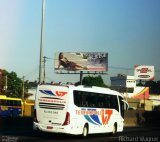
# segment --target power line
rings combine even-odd
[[[130,68],[122,67],[110,66],[107,68],[116,69],[129,70],[134,70],[134,68]]]
[[[38,67],[35,68],[35,69],[23,76],[25,76],[26,77],[38,71]]]

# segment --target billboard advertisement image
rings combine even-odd
[[[154,80],[154,66],[150,66],[140,65],[141,66],[137,65],[135,67],[134,74],[136,79],[143,80]]]
[[[67,52],[58,52],[55,54],[54,63],[54,68],[55,72],[60,71],[107,71],[108,69],[108,53],[100,52]]]

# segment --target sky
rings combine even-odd
[[[134,65],[151,65],[155,66],[155,80],[160,80],[160,25],[160,0],[123,0],[119,1],[115,0],[45,0],[44,34],[43,45],[43,56],[49,57],[46,63],[46,73],[47,81],[64,82],[69,82],[67,81],[75,82],[79,81],[79,75],[62,75],[54,73],[54,56],[56,52],[108,52],[108,63],[109,67],[107,75],[102,76],[105,82],[109,84],[111,76],[115,76],[119,73],[130,75],[134,75]],[[9,72],[13,71],[17,73],[18,77],[22,78],[24,76],[26,81],[27,80],[33,81],[38,80],[39,74],[40,37],[41,33],[42,7],[42,0],[0,0],[0,68],[8,71]]]

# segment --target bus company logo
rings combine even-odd
[[[103,109],[102,112],[102,124],[104,125],[108,124],[108,123],[113,112],[113,110],[105,109]]]
[[[80,110],[76,110],[76,114],[80,115],[84,115],[84,118],[91,123],[97,125],[107,125],[110,119],[113,112],[113,110],[107,109],[98,110],[94,109],[82,109]]]
[[[56,95],[61,97],[66,95],[67,93],[68,92],[56,91]]]
[[[62,97],[66,95],[68,93],[66,92],[60,91],[56,91],[55,94],[50,90],[39,90],[40,92],[47,95],[54,96]]]

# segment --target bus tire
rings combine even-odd
[[[88,124],[85,124],[83,128],[82,137],[84,138],[88,136]]]
[[[113,127],[112,128],[111,136],[115,136],[117,131],[117,123],[114,123]]]

